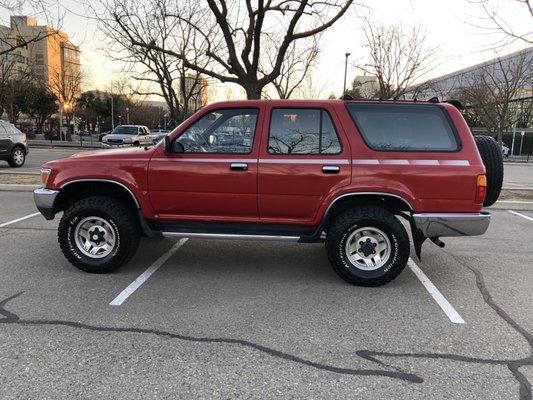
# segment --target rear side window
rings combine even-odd
[[[339,154],[341,151],[341,145],[329,113],[322,109],[308,109],[286,108],[284,109],[273,109],[271,115],[268,149],[269,154]]]
[[[459,150],[459,142],[444,112],[440,107],[431,105],[381,104],[358,104],[352,103],[347,105],[348,110],[363,138],[367,145],[374,150],[383,151],[403,151],[450,152]]]

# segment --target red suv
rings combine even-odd
[[[362,101],[329,100],[323,101],[258,100],[226,102],[209,105],[184,122],[157,145],[149,147],[86,152],[44,164],[41,175],[44,187],[34,192],[36,206],[48,220],[63,210],[58,232],[60,246],[67,259],[80,270],[96,273],[110,272],[126,262],[135,254],[141,236],[295,241],[305,243],[324,241],[331,264],[340,277],[354,285],[376,286],[391,281],[404,269],[410,253],[410,240],[405,226],[410,227],[417,256],[426,237],[441,245],[440,237],[484,234],[489,224],[491,214],[481,211],[483,206],[495,202],[499,194],[503,169],[497,145],[490,137],[479,137],[478,146],[459,110],[451,104],[434,102]]]

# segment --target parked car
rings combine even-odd
[[[150,133],[149,129],[145,126],[137,125],[118,125],[110,134],[103,136],[102,141],[103,145],[107,147],[116,147],[139,146],[144,146],[153,144],[153,138]]]
[[[156,129],[158,130],[151,130],[151,132],[150,132],[153,139],[153,143],[155,144],[159,142],[164,139],[164,137],[170,133],[172,131],[168,130]]]
[[[506,145],[503,143],[502,144],[502,155],[507,158],[508,156],[509,158],[510,152],[510,148]]]
[[[29,150],[26,135],[18,129],[11,123],[0,120],[0,159],[8,162],[11,167],[22,167],[24,164]]]
[[[325,242],[326,252],[335,272],[350,284],[377,287],[392,280],[405,268],[410,252],[410,240],[402,220],[412,229],[413,246],[418,257],[426,238],[441,246],[441,237],[481,235],[488,229],[491,215],[482,208],[493,204],[499,196],[503,167],[501,154],[494,139],[485,136],[473,137],[461,113],[450,103],[428,102],[322,100],[318,101],[252,100],[211,104],[195,114],[154,147],[89,152],[46,163],[41,172],[43,187],[34,192],[36,206],[48,220],[63,211],[58,230],[60,247],[68,260],[77,268],[91,273],[107,273],[126,263],[136,252],[141,236],[294,241],[304,243]],[[228,131],[229,126],[252,141],[233,143],[226,136],[220,144],[218,132]]]

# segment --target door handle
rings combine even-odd
[[[330,165],[326,165],[322,167],[322,172],[325,174],[338,174],[340,171],[340,167],[338,166]]]
[[[246,171],[248,168],[248,164],[246,163],[232,163],[230,164],[230,168],[231,170],[235,170]]]

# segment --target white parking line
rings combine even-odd
[[[14,220],[13,220],[0,224],[0,228],[16,223],[22,221],[36,216],[41,214],[38,212],[36,213],[35,213],[18,218]]]
[[[512,210],[506,210],[509,212],[516,215],[526,219],[533,222],[533,218],[517,212]]]
[[[108,304],[115,306],[119,306],[142,285],[145,281],[163,265],[188,239],[186,238],[182,238],[164,254],[160,257],[145,271],[127,287],[115,298]]]
[[[407,264],[414,273],[421,282],[429,293],[444,312],[451,321],[452,322],[458,324],[464,324],[465,322],[463,319],[437,288],[435,286],[413,260],[410,257]]]

